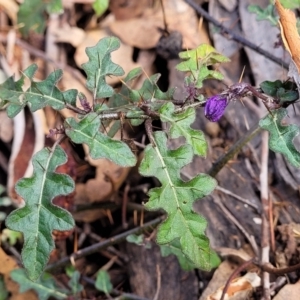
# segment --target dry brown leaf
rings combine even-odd
[[[279,14],[280,18],[279,22],[281,30],[281,36],[283,41],[286,48],[289,52],[293,60],[297,67],[299,73],[300,71],[300,37],[299,37],[296,25],[297,21],[294,13],[288,9],[285,9],[278,0],[275,0],[275,5]]]
[[[109,6],[110,12],[111,10],[117,20],[125,20],[140,16],[147,7],[151,4],[149,0],[138,0],[140,1],[132,0],[127,1],[121,0],[110,0]]]
[[[4,111],[0,111],[0,138],[3,142],[7,143],[11,141],[13,136],[13,123],[12,119],[8,117],[6,112]]]
[[[45,117],[42,109],[34,113],[22,110],[14,119],[14,139],[9,163],[8,180],[8,194],[18,205],[23,202],[16,193],[14,187],[15,183],[21,178],[31,176],[33,169],[31,161],[33,155],[44,147],[45,138],[44,131]]]
[[[56,42],[60,42],[71,43],[76,49],[74,59],[78,67],[81,67],[82,64],[87,62],[88,58],[86,52],[86,48],[89,47],[95,46],[99,40],[110,35],[106,30],[96,29],[87,31],[74,27],[70,27],[66,26],[56,31],[55,35],[56,37]],[[133,69],[140,66],[132,60],[133,54],[133,47],[125,44],[121,40],[120,48],[116,51],[112,52],[111,56],[113,61],[117,64],[121,65],[124,70],[126,74]],[[106,78],[107,83],[111,85],[121,82],[118,77],[111,76]]]
[[[4,11],[9,17],[15,26],[17,23],[17,15],[19,8],[18,4],[13,0],[0,0],[0,10],[2,10],[3,8]]]
[[[225,284],[227,280],[233,272],[237,267],[237,265],[233,263],[226,260],[225,259],[218,267],[214,273],[214,274],[208,285],[203,292],[199,300],[206,300],[208,296],[212,294],[214,292],[221,286]]]
[[[297,300],[299,299],[300,291],[300,281],[299,281],[294,284],[288,284],[283,287],[273,299],[274,300]]]
[[[11,293],[11,295],[9,299],[18,300],[24,300],[22,299],[30,300],[34,300],[38,299],[36,295],[33,291],[28,291],[21,294],[19,292],[19,285],[15,282],[11,280],[10,276],[10,272],[13,270],[18,269],[18,267],[17,263],[12,257],[7,255],[0,246],[0,274],[3,275],[5,284],[7,291]]]
[[[236,278],[231,282],[228,288],[224,299],[229,300],[242,300],[247,299],[256,287],[260,286],[261,282],[260,278],[256,272],[249,272],[244,275],[244,276]],[[216,291],[216,292],[207,297],[207,300],[219,300],[222,294],[224,287],[224,286],[220,288]]]
[[[109,29],[116,35],[121,38],[126,44],[137,47],[141,49],[147,49],[154,48],[161,36],[161,34],[158,28],[164,28],[162,9],[160,5],[157,5],[153,7],[145,9],[143,15],[139,18],[134,18],[124,21],[115,21],[108,24]],[[199,35],[198,26],[198,19],[194,10],[182,0],[163,0],[168,28],[169,31],[177,31],[181,33],[183,37],[183,49],[190,49],[195,48],[202,42],[206,43],[209,42],[207,33],[202,31]]]

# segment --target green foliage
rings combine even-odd
[[[223,76],[220,72],[207,68],[210,66],[218,63],[231,61],[228,58],[219,53],[211,46],[206,44],[201,44],[198,48],[193,50],[189,50],[179,53],[179,57],[185,61],[178,64],[176,68],[180,71],[185,72],[191,72],[190,76],[187,76],[186,80],[188,84],[193,83],[196,88],[202,88],[204,79],[215,78],[213,79],[223,80]]]
[[[121,125],[122,115],[131,120],[132,125],[138,125],[144,122],[145,116],[166,122],[170,124],[169,138],[176,138],[182,136],[186,139],[186,145],[174,150],[169,150],[167,146],[167,136],[160,131],[149,137],[153,144],[147,146],[140,168],[141,174],[147,176],[156,176],[163,186],[150,190],[150,199],[146,207],[153,210],[164,209],[168,215],[167,220],[158,228],[157,241],[165,247],[164,253],[174,253],[186,268],[192,266],[207,270],[217,265],[220,260],[210,248],[208,239],[205,235],[206,220],[194,212],[192,206],[195,201],[209,194],[214,188],[216,184],[215,180],[201,173],[187,183],[180,179],[180,169],[191,162],[194,154],[205,156],[207,148],[203,133],[190,127],[196,118],[194,108],[180,107],[180,112],[176,112],[175,106],[172,104],[174,89],[163,92],[158,85],[160,74],[155,74],[147,78],[140,89],[133,89],[133,82],[143,73],[140,68],[132,70],[125,78],[119,91],[115,92],[106,82],[106,76],[120,76],[124,74],[123,69],[111,61],[111,53],[121,45],[116,37],[108,37],[99,41],[96,46],[87,48],[88,62],[82,65],[87,75],[87,88],[93,92],[93,104],[90,108],[84,96],[74,89],[63,91],[58,90],[57,84],[63,74],[61,69],[54,71],[45,80],[38,82],[33,77],[38,67],[34,64],[24,71],[20,79],[8,78],[0,87],[0,105],[6,108],[8,115],[13,117],[27,105],[32,112],[50,105],[55,110],[69,108],[76,112],[79,116],[67,118],[64,122],[63,130],[72,142],[87,145],[93,159],[106,158],[123,167],[135,166],[136,158],[129,146],[122,141],[112,139]],[[6,220],[7,227],[24,234],[24,247],[22,251],[22,260],[30,279],[37,280],[43,271],[54,245],[51,234],[53,230],[70,230],[74,225],[74,220],[68,212],[52,204],[53,197],[73,192],[74,184],[69,176],[56,173],[56,168],[66,162],[66,155],[59,145],[50,150],[46,148],[36,154],[33,158],[34,173],[32,177],[21,179],[16,185],[16,191],[25,200],[25,206],[12,212]],[[191,72],[186,78],[186,82],[196,89],[202,86],[203,80],[210,78],[222,79],[220,72],[209,69],[213,64],[229,60],[207,45],[203,45],[196,49],[180,53],[185,61],[178,65],[178,70]],[[106,274],[100,273],[98,281],[99,289],[107,293],[112,289]],[[80,292],[79,274],[74,271],[71,275],[70,286],[74,293]],[[100,98],[110,98],[107,104],[100,104]],[[103,133],[106,125],[111,125],[108,135]],[[112,114],[121,116],[118,120],[107,117]],[[77,96],[81,103],[81,109],[76,106]],[[29,84],[26,90],[23,86],[27,80]]]
[[[56,173],[55,170],[58,166],[64,164],[67,160],[67,156],[61,147],[58,146],[53,149],[44,148],[33,156],[33,161],[34,173],[32,177],[21,179],[16,185],[16,191],[22,198],[26,200],[25,206],[14,211],[6,218],[6,225],[12,230],[22,232],[24,237],[24,245],[22,251],[22,259],[25,267],[31,280],[36,280],[42,272],[49,258],[50,253],[54,247],[54,243],[51,234],[53,230],[63,231],[72,229],[74,225],[74,221],[70,213],[63,209],[52,204],[52,200],[59,195],[66,195],[72,192],[74,188],[74,183],[70,176]]]
[[[5,285],[4,278],[1,274],[0,277],[0,300],[7,300],[9,297],[8,298],[9,294],[7,290]]]
[[[20,27],[20,31],[23,36],[28,36],[29,32],[32,31],[39,33],[43,33],[46,27],[45,12],[52,13],[62,13],[63,11],[61,0],[53,0],[49,1],[37,0],[25,0],[20,7],[18,13],[18,21],[22,26]]]
[[[74,89],[61,92],[56,86],[58,82],[61,78],[63,73],[60,69],[53,72],[43,81],[38,82],[32,79],[37,69],[37,65],[33,64],[24,71],[22,77],[18,80],[14,82],[14,77],[10,77],[0,86],[1,90],[0,97],[2,106],[8,103],[7,112],[10,118],[16,115],[28,104],[32,112],[50,105],[54,110],[60,110],[66,107],[66,104],[76,107],[76,99],[78,91]],[[30,79],[30,85],[28,89],[24,91],[22,88],[26,78]]]
[[[269,145],[270,149],[275,152],[282,153],[290,163],[296,167],[300,168],[300,153],[295,147],[293,143],[294,138],[299,134],[299,127],[295,125],[282,125],[283,120],[287,115],[287,110],[282,108],[272,112],[272,115],[269,115],[264,118],[260,120],[259,125],[262,128],[270,132]]]
[[[278,20],[278,16],[276,16],[274,6],[274,4],[269,4],[266,8],[262,9],[260,6],[256,5],[249,5],[248,7],[248,11],[252,13],[255,13],[257,17],[256,17],[258,21],[265,20],[269,20],[269,21],[273,26],[277,26]]]
[[[95,12],[98,17],[102,15],[108,8],[109,4],[109,0],[95,0],[93,4],[93,8]]]
[[[143,246],[147,249],[151,249],[151,244],[150,242],[145,240],[145,238],[144,234],[137,235],[133,234],[131,234],[126,237],[126,241],[130,243],[133,243],[139,246]]]
[[[179,113],[175,113],[175,108],[173,104],[169,102],[164,105],[160,110],[160,117],[162,122],[167,122],[171,125],[169,134],[171,138],[177,138],[184,135],[187,144],[191,145],[196,155],[206,156],[207,146],[203,132],[198,130],[193,129],[189,126],[195,121],[196,116],[196,112],[193,108],[189,108],[184,111]]]
[[[6,190],[4,186],[0,184],[0,222],[6,219],[6,213],[3,211],[2,207],[6,207],[12,205],[12,202],[10,198],[5,196],[4,197],[5,190]]]
[[[300,7],[300,0],[280,0],[281,3],[285,8],[290,9],[296,9]]]
[[[94,99],[99,99],[113,96],[114,91],[113,88],[106,83],[105,78],[107,76],[113,75],[116,76],[121,76],[124,74],[124,70],[120,66],[116,64],[111,61],[111,52],[117,50],[120,46],[120,41],[115,37],[105,37],[98,42],[95,47],[90,47],[86,48],[86,53],[89,58],[88,62],[83,64],[82,67],[87,75],[87,86],[94,94]]]
[[[192,208],[193,202],[207,195],[212,192],[216,185],[216,181],[207,175],[203,174],[199,174],[191,180],[187,182],[182,181],[180,177],[180,169],[191,162],[193,157],[193,151],[191,145],[184,145],[175,150],[168,150],[166,145],[167,141],[166,133],[161,132],[155,132],[153,144],[148,145],[145,150],[144,158],[139,169],[140,173],[144,176],[154,176],[158,178],[162,185],[160,188],[154,188],[149,191],[149,200],[146,206],[147,209],[154,210],[164,209],[169,216],[159,227],[157,234],[157,242],[160,244],[166,244],[171,243],[174,239],[179,239],[180,246],[183,254],[199,268],[205,270],[209,270],[217,265],[219,262],[217,255],[210,249],[208,239],[205,235],[206,221],[203,217],[195,213]]]
[[[295,102],[299,97],[299,93],[298,93],[296,84],[290,81],[283,82],[279,80],[277,80],[273,82],[269,81],[265,81],[260,84],[260,86],[264,93],[269,95],[275,98],[280,100],[280,104],[287,104]]]
[[[96,282],[95,283],[95,287],[100,291],[104,292],[105,294],[109,294],[113,289],[113,287],[110,280],[109,274],[104,270],[100,270],[97,274]]]
[[[27,77],[31,81],[34,75],[37,70],[37,65],[33,64],[23,71],[21,78],[15,82],[14,76],[9,77],[4,83],[0,84],[0,107],[7,106],[6,110],[9,117],[12,118],[16,116],[26,105],[27,103],[26,99],[24,99],[23,94],[24,94],[23,90],[23,86]]]
[[[194,269],[195,267],[194,263],[187,258],[182,252],[181,247],[179,240],[180,239],[175,239],[175,240],[168,244],[160,245],[160,248],[162,256],[165,257],[171,255],[175,255],[177,258],[182,269],[186,271],[190,271]]]
[[[66,268],[66,272],[68,276],[70,279],[68,283],[68,284],[71,289],[71,291],[72,295],[76,295],[84,289],[82,285],[81,285],[79,281],[80,279],[80,273],[73,267],[75,266],[70,266]]]
[[[78,122],[78,124],[74,118],[67,118],[65,121],[66,133],[73,142],[81,144],[84,143],[88,145],[90,150],[90,154],[93,159],[106,158],[120,165],[125,167],[130,166],[134,166],[136,163],[136,158],[128,146],[124,142],[115,140],[112,139],[100,132],[99,133],[100,121],[96,113],[90,113],[85,117]]]
[[[53,278],[50,274],[45,273],[35,282],[31,281],[27,276],[23,269],[17,269],[12,271],[11,271],[10,275],[12,280],[18,283],[20,287],[20,293],[23,293],[29,290],[34,290],[37,294],[39,300],[46,300],[53,296],[56,299],[67,299],[68,295],[67,290],[64,290],[58,287]]]

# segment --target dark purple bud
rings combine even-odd
[[[219,95],[216,95],[211,97],[206,101],[205,108],[205,117],[212,122],[217,122],[223,115],[228,104],[227,98]]]
[[[86,112],[90,112],[92,110],[90,105],[87,100],[85,95],[83,93],[79,92],[78,97],[81,104],[81,105]]]

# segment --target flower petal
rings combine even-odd
[[[221,97],[220,95],[216,95],[211,97],[206,101],[205,108],[205,117],[212,122],[217,122],[223,115],[228,104],[227,98]]]

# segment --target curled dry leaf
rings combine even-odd
[[[297,27],[296,25],[297,21],[294,13],[288,9],[285,9],[278,0],[276,0],[275,5],[279,14],[280,18],[279,23],[281,30],[281,36],[283,41],[286,48],[290,54],[296,66],[297,66],[298,72],[300,71],[300,38],[298,34]]]
[[[31,177],[33,170],[31,159],[33,155],[44,147],[45,140],[44,125],[46,123],[43,110],[39,110],[36,112],[32,113],[27,110],[22,110],[14,119],[14,138],[12,147],[12,151],[9,162],[8,179],[8,193],[11,199],[15,201],[17,205],[21,205],[23,201],[17,194],[14,187],[16,182],[23,177]]]
[[[117,165],[108,160],[104,159],[100,159],[90,163],[96,167],[96,173],[95,178],[89,180],[84,184],[78,183],[76,186],[75,205],[86,205],[90,203],[93,203],[110,200],[111,195],[116,192],[127,177],[130,168],[124,168]],[[99,209],[93,209],[89,211],[79,212],[74,214],[75,221],[80,221],[91,222],[102,217],[106,215],[105,210]],[[92,160],[90,157],[88,161]]]
[[[0,0],[0,10],[2,10],[6,13],[13,23],[15,26],[17,23],[17,15],[19,8],[18,4],[13,0]]]
[[[261,280],[257,273],[255,272],[249,272],[244,275],[244,276],[236,278],[231,282],[229,286],[225,295],[225,299],[228,300],[247,299],[251,295],[255,288],[261,285]],[[220,288],[216,291],[216,292],[207,297],[207,300],[219,300],[222,294],[224,287],[224,286]]]

